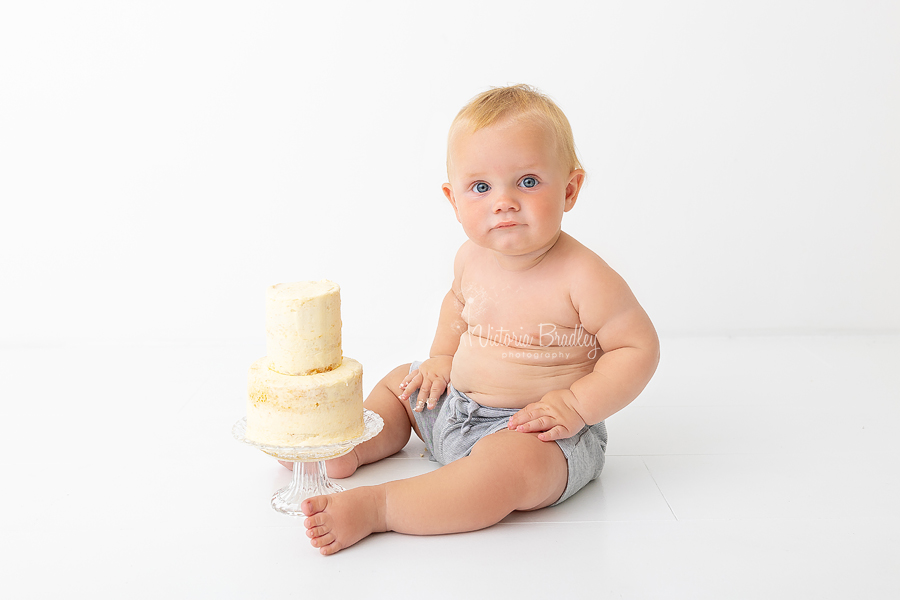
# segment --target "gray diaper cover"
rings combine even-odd
[[[437,402],[435,408],[415,412],[418,390],[412,393],[409,399],[417,425],[426,446],[434,460],[444,465],[468,455],[479,440],[488,435],[507,428],[509,419],[519,410],[515,409],[482,406],[454,388],[451,384]],[[555,441],[563,452],[568,464],[568,483],[562,495],[555,505],[569,498],[588,483],[599,476],[605,461],[605,451],[608,437],[604,421],[591,426],[586,426],[572,437]],[[410,371],[417,369],[421,361],[411,363]]]

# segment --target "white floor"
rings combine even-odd
[[[299,522],[271,510],[268,497],[291,476],[271,458],[231,438],[231,426],[244,415],[243,394],[246,368],[259,352],[245,345],[17,348],[0,349],[6,426],[3,438],[2,547],[0,586],[4,597],[193,598],[327,597],[477,598],[518,592],[523,598],[584,592],[592,598],[865,598],[900,598],[900,381],[900,335],[663,339],[663,361],[656,378],[637,401],[609,420],[610,452],[603,476],[562,506],[509,517],[501,524],[477,533],[430,537],[378,534],[333,557],[321,557],[308,545]],[[414,475],[433,468],[417,441],[396,456],[362,470],[343,484],[354,486]],[[381,376],[367,367],[367,387]]]

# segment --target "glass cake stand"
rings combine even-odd
[[[232,434],[238,441],[251,445],[280,460],[293,462],[293,473],[291,483],[274,494],[270,503],[276,511],[293,516],[303,516],[299,506],[303,500],[310,497],[344,491],[344,488],[331,481],[327,475],[324,461],[339,457],[348,453],[356,446],[376,436],[383,429],[383,419],[376,413],[364,408],[364,432],[356,438],[336,444],[324,446],[303,446],[285,447],[262,444],[246,437],[246,416],[239,421],[232,427]]]

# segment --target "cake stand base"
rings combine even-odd
[[[268,445],[246,438],[246,417],[238,421],[232,428],[232,435],[239,441],[255,447],[275,458],[293,463],[293,471],[291,483],[275,493],[271,500],[272,507],[277,511],[291,516],[303,516],[300,505],[306,498],[344,491],[344,488],[331,481],[327,476],[325,461],[339,457],[350,452],[356,446],[376,436],[383,429],[383,419],[376,413],[364,408],[364,431],[359,437],[343,442],[326,446],[298,446],[284,447]]]
[[[343,487],[335,483],[328,478],[324,461],[308,462],[294,461],[293,466],[293,472],[292,479],[289,485],[277,491],[273,496],[271,500],[272,507],[277,511],[292,516],[303,516],[300,506],[303,500],[311,497],[345,491]]]

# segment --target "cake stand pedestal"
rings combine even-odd
[[[358,437],[338,444],[323,446],[301,446],[285,447],[262,444],[246,437],[246,417],[238,421],[232,428],[232,435],[239,441],[255,447],[267,454],[281,460],[293,462],[293,473],[291,483],[274,494],[271,500],[272,507],[277,511],[291,516],[303,516],[300,505],[303,500],[310,497],[344,491],[342,487],[330,480],[327,475],[324,461],[339,457],[348,453],[356,446],[376,436],[383,429],[383,419],[376,413],[364,408],[364,433]]]

